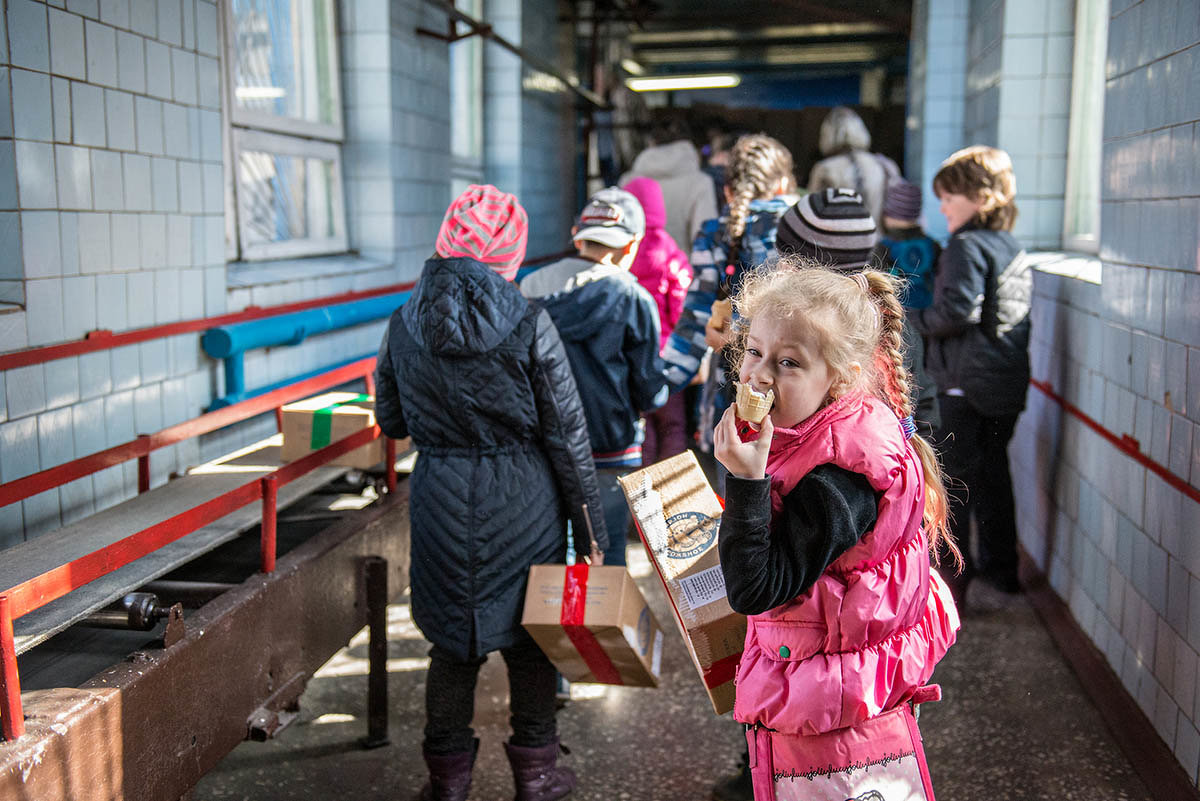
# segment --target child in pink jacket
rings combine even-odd
[[[914,431],[909,379],[903,364],[903,313],[892,276],[874,271],[850,275],[812,266],[789,256],[775,270],[748,277],[733,304],[741,321],[739,381],[758,393],[773,393],[774,404],[757,431],[730,406],[714,433],[715,455],[730,472],[719,534],[721,565],[732,608],[749,616],[745,647],[738,669],[734,717],[746,725],[755,801],[832,801],[873,797],[933,800],[933,794],[914,712],[915,705],[939,697],[939,688],[925,684],[954,639],[960,622],[948,589],[930,565],[940,543],[958,558],[947,528],[945,491],[934,452]]]
[[[660,316],[661,346],[665,345],[683,309],[683,303],[693,277],[693,271],[686,254],[664,228],[667,217],[662,190],[655,180],[643,177],[631,180],[623,188],[639,199],[645,213],[646,229],[630,271],[657,302]],[[643,464],[647,465],[682,452],[686,446],[686,412],[683,393],[674,393],[664,406],[644,417],[646,429],[643,447]]]

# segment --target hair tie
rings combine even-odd
[[[900,427],[904,436],[905,440],[909,440],[918,432],[912,416],[910,415],[899,420]]]
[[[851,276],[864,293],[869,294],[869,285],[868,280],[864,272],[857,272]]]

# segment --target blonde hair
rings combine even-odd
[[[734,361],[739,371],[745,352],[747,334],[752,320],[759,316],[790,320],[808,327],[818,338],[820,353],[834,377],[830,400],[856,389],[870,393],[885,401],[899,419],[913,416],[913,405],[909,374],[904,364],[904,310],[898,298],[899,282],[889,274],[869,269],[856,275],[825,268],[808,259],[794,255],[782,257],[774,269],[760,268],[746,275],[733,304],[740,318]],[[932,446],[916,433],[909,440],[921,464],[925,488],[923,521],[929,540],[929,549],[936,564],[943,549],[951,554],[956,565],[962,565],[962,556],[949,531],[947,496],[941,469]],[[852,365],[857,362],[863,368],[856,372]]]
[[[975,218],[975,222],[986,229],[1012,231],[1018,212],[1015,202],[1016,184],[1011,157],[1003,150],[987,146],[977,145],[956,151],[944,161],[933,179],[933,191],[938,194],[959,194],[982,204]]]
[[[729,220],[726,228],[730,242],[739,240],[745,229],[751,200],[768,199],[774,196],[775,190],[781,180],[785,179],[790,187],[794,182],[792,157],[789,150],[777,140],[764,133],[741,136],[734,145],[730,154],[726,182],[732,196],[729,206]]]
[[[822,122],[819,131],[819,149],[823,156],[830,156],[855,150],[869,151],[871,143],[871,136],[865,124],[859,115],[848,107],[839,106],[832,109]]]

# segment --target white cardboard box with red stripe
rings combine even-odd
[[[692,452],[685,452],[618,479],[626,495],[644,545],[672,603],[675,619],[717,715],[733,709],[736,668],[744,647],[746,619],[729,607],[719,561],[718,531],[722,508]]]
[[[661,628],[626,568],[621,566],[592,566],[580,563],[575,565],[551,564],[533,565],[530,570],[522,624],[562,675],[572,682],[658,687],[664,635]]]

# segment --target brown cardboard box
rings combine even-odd
[[[722,508],[693,454],[690,450],[619,479],[648,552],[672,602],[676,620],[717,715],[733,709],[735,668],[745,645],[746,618],[730,609],[719,563],[717,536]]]
[[[548,564],[531,566],[522,623],[561,674],[570,681],[657,687],[661,664],[663,632],[632,578],[623,566],[600,566]],[[563,625],[564,585],[570,568],[574,573],[574,583],[581,586],[583,605],[581,626],[569,628]]]
[[[369,396],[348,392],[331,392],[282,406],[283,426],[283,444],[280,458],[285,462],[291,462],[348,436],[363,428],[375,425],[374,400]],[[380,438],[340,457],[330,463],[361,469],[368,469],[380,463],[384,457],[384,440]]]

